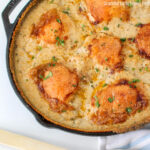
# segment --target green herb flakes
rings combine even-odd
[[[61,20],[57,18],[58,19],[56,19],[58,23],[61,23]]]
[[[113,97],[109,97],[108,100],[111,104],[115,99],[114,95]]]
[[[42,79],[44,80],[46,80],[54,75],[52,73],[50,70],[49,73],[45,78]]]
[[[66,41],[62,40],[58,37],[56,37],[57,42],[56,43],[57,47],[59,45],[64,46],[65,42]]]
[[[145,67],[145,71],[147,71],[148,73],[149,70],[147,66]]]
[[[77,87],[77,85],[72,85],[73,87]]]
[[[100,101],[96,100],[95,105],[98,109],[100,106],[99,102]]]
[[[107,86],[108,84],[107,85],[106,83],[102,85],[103,88]]]
[[[37,48],[40,52],[42,50],[42,46],[38,46]]]
[[[57,58],[54,56],[53,55],[52,60],[53,62],[57,62]]]
[[[138,23],[134,26],[139,27],[143,24],[142,23]]]
[[[121,38],[120,40],[121,42],[125,42],[126,40],[126,38]]]
[[[131,107],[127,107],[126,110],[127,113],[131,113],[132,112],[132,108]]]
[[[49,1],[49,3],[51,4],[55,1],[53,0]]]
[[[96,107],[100,108],[98,107],[100,107],[99,101],[97,96],[94,96],[95,101],[96,99],[95,103]]]
[[[128,3],[127,6],[129,7],[133,7],[133,4],[132,3]]]
[[[132,55],[129,55],[130,59],[131,58],[135,55],[130,54]]]
[[[103,30],[107,31],[108,30],[110,29],[106,26],[104,26]]]
[[[139,3],[143,1],[141,0],[135,0],[135,2]]]
[[[82,31],[86,30],[85,29],[85,25],[83,23],[82,27]]]
[[[97,68],[95,68],[95,72],[96,70],[97,74],[100,70]]]
[[[108,61],[108,58],[106,56],[105,61]]]
[[[133,78],[132,83],[136,83],[141,81],[138,79],[134,79]]]
[[[44,80],[46,80],[54,75],[52,73],[50,70],[48,74],[44,79],[44,76],[43,75],[39,75],[40,78]]]

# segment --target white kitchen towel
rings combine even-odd
[[[150,150],[150,130],[148,129],[143,129],[141,130],[130,132],[124,134],[112,135],[114,136],[100,137],[99,140],[99,149],[102,150],[125,150],[123,149],[128,150]]]

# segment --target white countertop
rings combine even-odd
[[[0,17],[0,71],[0,129],[4,129],[13,132],[33,138],[46,142],[60,146],[66,148],[70,150],[97,150],[98,148],[98,137],[83,136],[79,135],[73,134],[59,130],[50,128],[46,128],[42,126],[37,122],[32,114],[25,107],[21,102],[14,92],[10,84],[7,73],[6,64],[6,44],[7,42],[3,25],[2,20]],[[27,3],[27,0],[21,0],[20,7],[13,12],[11,20],[15,19],[17,14],[18,14],[20,8],[26,3]],[[0,14],[8,3],[10,1],[8,0],[0,0]],[[3,149],[0,146],[0,150]]]

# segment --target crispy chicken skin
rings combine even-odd
[[[56,43],[56,38],[58,37],[60,38],[63,32],[63,25],[61,20],[58,14],[56,9],[53,9],[46,12],[46,13],[41,16],[40,20],[37,25],[33,25],[33,30],[32,28],[31,36],[36,37],[41,40],[42,40],[47,43],[49,44],[53,44]]]
[[[129,8],[127,6],[115,5],[109,5],[109,3],[118,2],[125,2],[125,0],[85,0],[87,5],[87,7],[92,16],[94,17],[95,21],[96,22],[100,22],[104,21],[108,22],[109,21],[114,17],[120,18],[124,21],[128,20],[130,15],[129,14]]]
[[[144,57],[150,59],[150,24],[146,24],[148,25],[143,25],[140,29],[136,37],[136,44],[139,51],[139,54]]]
[[[96,58],[99,64],[110,67],[113,70],[118,69],[122,67],[122,61],[121,52],[122,48],[120,40],[117,38],[109,36],[104,36],[97,39],[94,39],[90,45],[89,44],[90,55],[92,58]]]
[[[49,73],[49,71],[51,71],[53,75],[52,77],[48,78],[48,79],[43,81],[43,87],[45,91],[48,95],[50,98],[54,98],[58,99],[62,101],[65,101],[66,97],[76,89],[77,83],[77,78],[76,74],[75,74],[71,72],[65,67],[61,65],[57,65],[54,67],[50,67],[44,74],[45,78]]]
[[[46,100],[49,102],[50,106],[54,111],[59,112],[63,111],[64,110],[70,110],[74,108],[68,104],[69,100],[69,97],[76,91],[78,84],[78,78],[76,74],[76,73],[71,72],[69,69],[61,64],[45,64],[47,65],[42,65],[35,68],[31,70],[31,76],[34,81],[37,85],[40,91]]]
[[[147,100],[143,97],[145,96],[141,95],[137,88],[133,84],[129,84],[127,80],[120,80],[118,84],[112,85],[101,91],[97,92],[96,96],[92,98],[92,105],[96,107],[95,104],[99,102],[98,106],[99,106],[97,111],[96,114],[93,114],[92,117],[93,122],[100,125],[101,124],[115,124],[120,123],[126,121],[128,116],[135,114],[138,111],[136,110],[140,111],[145,107],[147,106]]]

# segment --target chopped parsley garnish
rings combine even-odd
[[[91,87],[94,88],[94,86],[95,85],[91,84]]]
[[[103,29],[106,31],[110,29],[106,26],[105,25]]]
[[[120,40],[121,42],[125,42],[126,40],[126,38],[121,38]]]
[[[132,3],[128,3],[127,6],[129,7],[133,7],[133,4]]]
[[[84,23],[82,26],[82,30],[84,31],[85,27]]]
[[[96,100],[95,104],[98,109],[100,106],[99,102],[100,101]]]
[[[36,57],[32,56],[32,60]]]
[[[132,54],[128,56],[131,58],[134,56]]]
[[[132,108],[131,107],[127,107],[126,110],[127,113],[131,113],[132,112]]]
[[[74,40],[74,43],[78,43],[77,39],[75,42]]]
[[[46,80],[54,75],[52,73],[50,70],[49,73],[43,80]]]
[[[142,23],[138,23],[134,26],[139,27],[143,24]]]
[[[118,24],[117,26],[119,29],[120,25],[120,24]]]
[[[109,97],[108,100],[111,104],[115,99],[114,95],[113,97]]]
[[[142,112],[140,111],[142,110],[138,110],[138,113]]]
[[[40,78],[43,79],[44,79],[43,75],[39,75]]]
[[[44,79],[43,75],[39,75],[40,78],[44,80],[46,80],[54,75],[52,73],[50,70],[49,73]]]
[[[108,61],[108,58],[106,56],[105,61]]]
[[[131,42],[134,42],[135,40],[135,38],[131,38]]]
[[[102,87],[106,87],[108,84],[107,85],[106,83],[102,85]]]
[[[94,88],[93,81],[90,81],[91,86],[90,84],[90,86],[93,88]]]
[[[133,80],[128,82],[128,84],[130,84],[140,82],[140,80],[138,79],[133,79]]]
[[[63,13],[68,15],[69,13],[69,11],[65,10],[62,11]]]
[[[66,112],[66,110],[62,110],[62,112]]]
[[[135,71],[135,68],[132,68],[132,71]]]
[[[60,39],[59,37],[56,37],[57,43],[56,41],[56,45],[59,45],[64,46],[65,41]]]
[[[82,8],[83,7],[79,6],[79,10],[82,10]]]
[[[61,20],[57,18],[58,19],[56,19],[58,23],[61,23]]]
[[[77,85],[72,85],[73,87],[77,87]]]
[[[38,50],[42,51],[40,50],[42,50],[42,46],[38,46],[38,48],[37,46]]]
[[[97,100],[98,100],[98,98],[95,94],[94,99]]]
[[[96,107],[98,107],[99,109],[100,105],[98,99],[98,97],[96,96],[94,96],[95,101],[96,99],[95,103]]]
[[[54,56],[53,55],[52,60],[53,62],[57,62],[57,58]]]
[[[56,30],[54,30],[54,33],[59,32]]]
[[[145,70],[145,71],[149,71],[148,67],[146,65]]]
[[[52,0],[48,3],[52,4],[54,1],[55,0]]]
[[[93,31],[92,32],[91,30],[90,35],[93,35]]]
[[[85,76],[83,76],[82,75],[81,80],[83,80],[87,77]]]
[[[95,68],[95,71],[97,72],[101,71],[97,68]]]
[[[139,3],[143,1],[141,0],[135,0],[135,2]]]
[[[141,81],[138,79],[134,79],[133,78],[132,83],[136,83]]]

